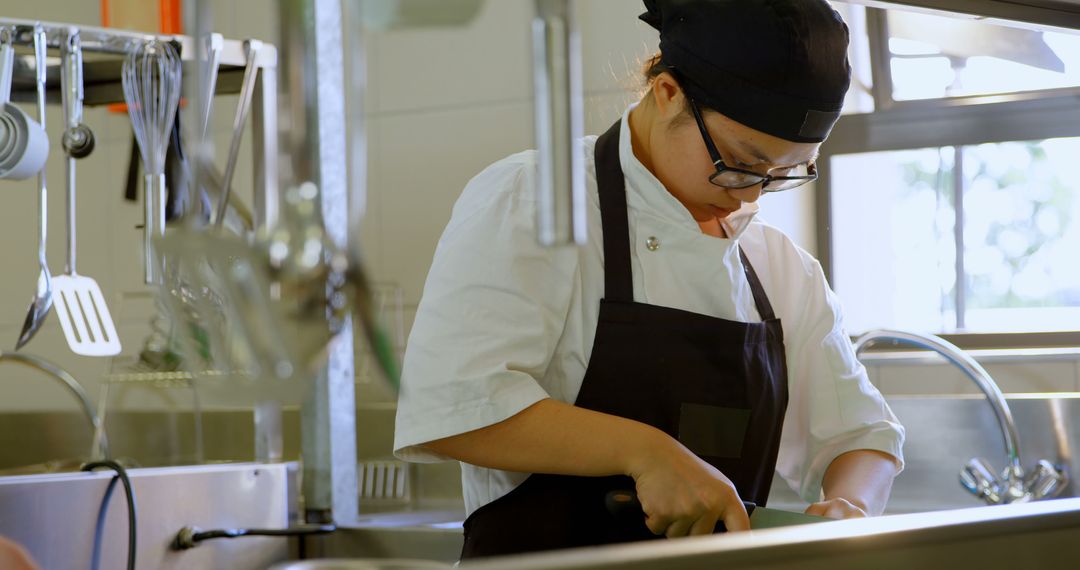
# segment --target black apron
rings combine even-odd
[[[736,322],[682,310],[634,302],[624,175],[619,162],[620,121],[596,141],[595,156],[602,220],[605,263],[605,295],[601,302],[594,346],[575,406],[641,421],[664,431],[728,476],[743,499],[765,506],[774,472],[788,395],[782,328],[755,273],[741,249],[739,253],[762,323]],[[476,510],[464,523],[463,559],[659,538],[648,530],[643,519],[629,522],[612,517],[604,505],[608,490],[635,488],[633,479],[627,476],[591,477],[532,474],[510,493]]]

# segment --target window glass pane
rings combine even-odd
[[[1080,330],[1080,198],[1077,160],[1080,155],[1080,138],[988,144],[964,148],[962,166],[967,181],[964,196],[965,226],[965,266],[967,293],[966,327],[977,331],[1040,330]]]
[[[876,327],[910,328],[935,332],[1007,332],[1080,330],[1080,179],[1077,175],[1080,137],[1029,142],[1009,142],[962,147],[858,154],[835,157],[831,160],[832,198],[833,285],[844,306],[848,331],[854,334]],[[963,251],[958,260],[954,187],[962,178]],[[958,270],[962,271],[963,291],[956,290]]]
[[[832,210],[833,285],[843,304],[847,330],[854,335],[879,326],[938,331],[950,329],[955,325],[954,287],[955,281],[954,212],[952,186],[953,149],[923,149],[905,151],[870,153],[834,157],[830,162]]]
[[[991,24],[974,20],[890,10],[886,15],[894,100],[907,100],[1004,93],[1080,86],[1080,36],[1065,33],[1043,32]]]

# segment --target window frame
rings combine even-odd
[[[870,46],[871,73],[873,77],[872,91],[875,107],[874,112],[842,115],[826,142],[822,145],[818,162],[822,167],[815,185],[816,237],[819,262],[830,282],[834,281],[832,227],[832,158],[839,155],[1048,139],[1080,136],[1080,87],[998,94],[906,101],[892,100],[891,72],[888,66],[888,39],[886,11],[868,7],[866,15]],[[992,348],[1080,346],[1080,330],[1061,332],[1003,333],[966,333],[941,335],[963,348]],[[957,244],[962,244],[962,226],[955,229]]]

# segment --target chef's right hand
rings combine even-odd
[[[733,483],[721,472],[666,434],[658,431],[658,435],[633,462],[629,470],[636,483],[636,491],[646,516],[646,525],[655,535],[664,535],[670,538],[692,535],[713,534],[717,522],[722,520],[729,531],[750,530],[749,518]]]

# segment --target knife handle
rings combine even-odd
[[[605,505],[609,513],[618,519],[624,521],[631,521],[643,519],[645,515],[641,504],[634,490],[621,489],[608,492],[605,498]],[[742,501],[748,516],[752,514],[757,505],[753,502]],[[718,521],[714,530],[715,533],[722,533],[727,531],[723,521]]]

